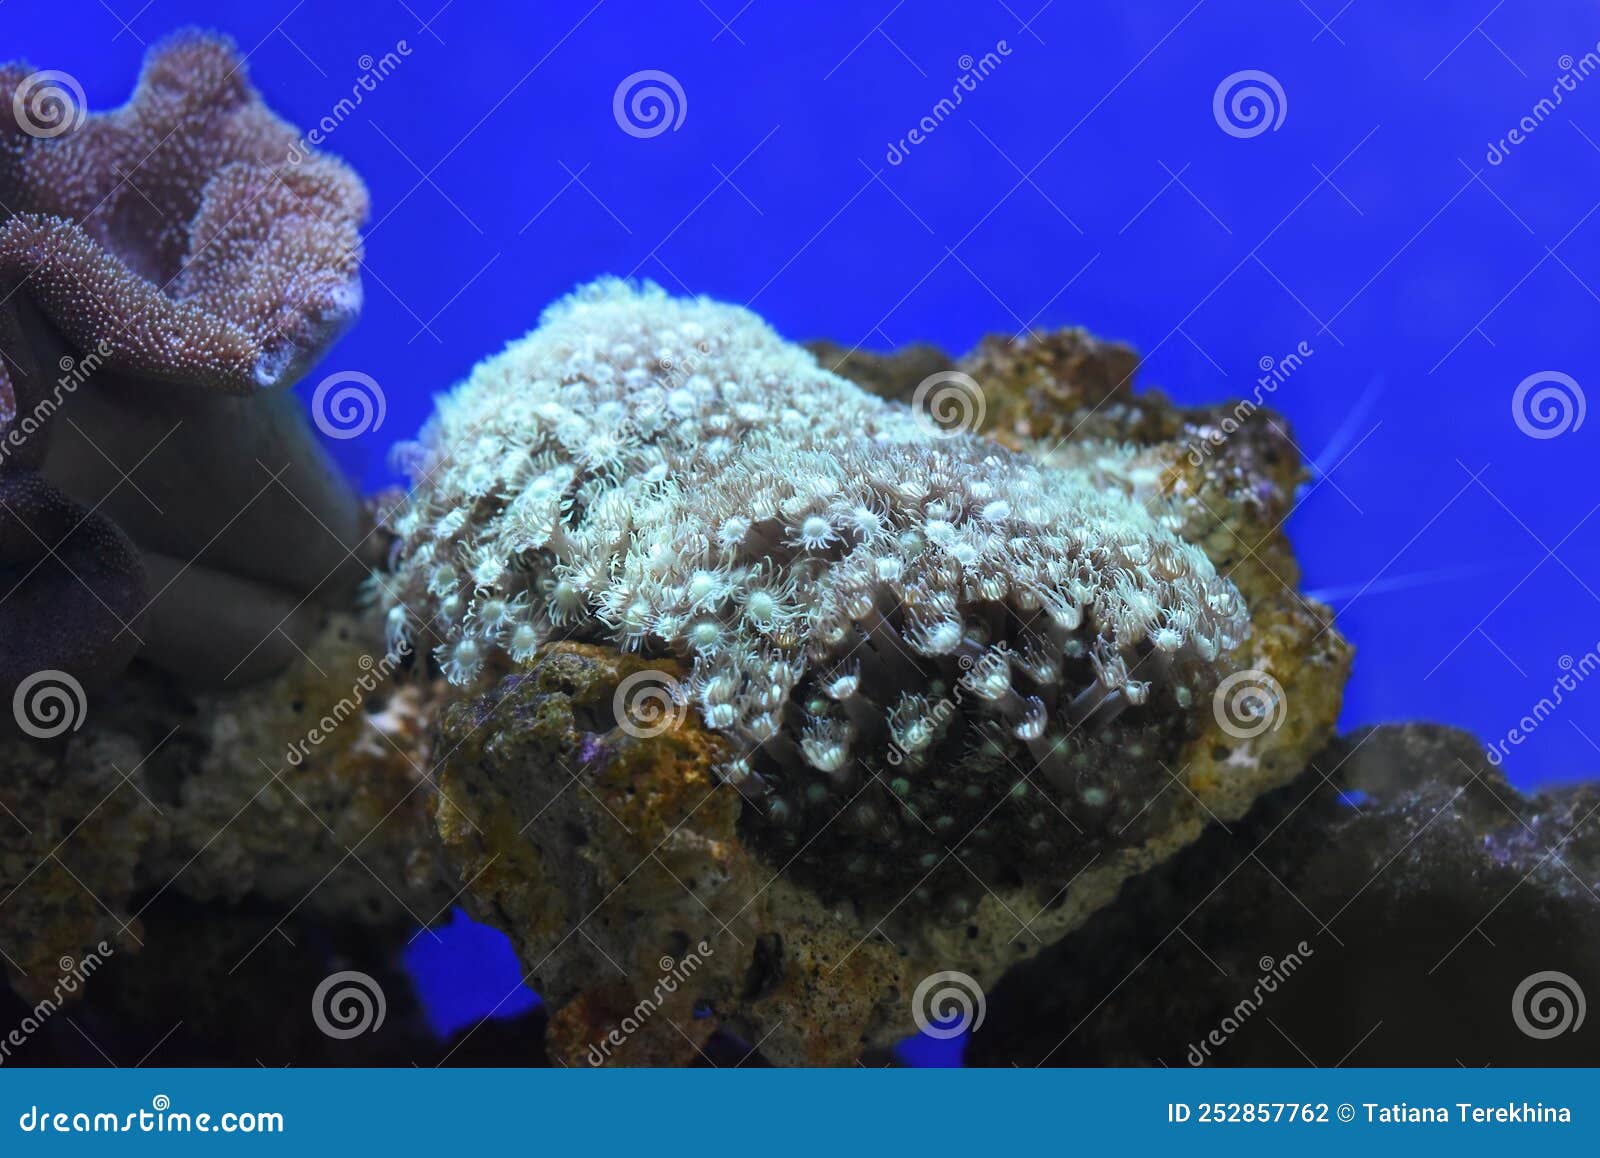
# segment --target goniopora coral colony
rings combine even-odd
[[[396,517],[395,575],[385,583],[391,646],[427,644],[450,682],[470,685],[495,653],[526,664],[548,640],[579,639],[681,660],[690,674],[681,693],[736,752],[720,772],[746,798],[746,826],[754,839],[824,892],[902,897],[911,889],[962,916],[974,897],[922,884],[955,842],[977,878],[1010,879],[1071,849],[1133,844],[1162,825],[1170,762],[1249,622],[1243,599],[1140,486],[1134,452],[1101,443],[1054,453],[1049,465],[974,433],[942,430],[910,408],[878,398],[833,374],[744,309],[605,279],[547,310],[538,329],[482,363],[446,397],[416,443],[402,449],[416,488]]]

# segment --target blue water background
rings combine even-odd
[[[961,352],[983,335],[1080,324],[1143,352],[1139,381],[1191,404],[1250,394],[1264,361],[1312,350],[1270,397],[1315,469],[1290,525],[1309,589],[1331,601],[1359,653],[1342,724],[1430,718],[1502,738],[1600,638],[1599,416],[1555,439],[1530,438],[1513,422],[1512,393],[1532,373],[1564,372],[1600,404],[1600,74],[1576,83],[1547,114],[1536,106],[1600,39],[1600,6],[1573,0],[1491,5],[1491,0],[1117,3],[705,0],[501,4],[400,0],[355,4],[174,0],[7,0],[0,14],[7,53],[74,74],[98,109],[126,99],[146,44],[189,22],[231,33],[273,108],[304,127],[334,117],[327,146],[359,170],[372,191],[363,321],[306,380],[355,369],[378,380],[388,403],[383,428],[333,449],[368,488],[395,481],[385,452],[424,420],[433,394],[529,327],[548,301],[599,273],[631,274],[752,306],[786,335],[882,349],[921,339]],[[1600,774],[1600,686],[1587,686],[1509,755],[1508,771],[1524,785]],[[623,132],[612,112],[617,83],[645,68],[670,72],[686,95],[681,127],[648,139]],[[1212,111],[1218,82],[1245,68],[1270,72],[1285,93],[1281,126],[1248,139],[1224,133]],[[986,52],[1000,62],[896,164],[888,154]],[[402,60],[349,114],[335,111],[376,57]],[[1490,149],[1530,116],[1535,127],[1491,162]]]

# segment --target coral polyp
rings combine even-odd
[[[392,645],[423,639],[452,683],[471,685],[494,656],[525,663],[545,641],[576,639],[683,661],[690,673],[681,697],[733,745],[722,775],[739,786],[766,837],[796,847],[849,803],[840,838],[878,847],[866,875],[904,879],[945,832],[966,831],[1000,800],[1038,791],[1073,818],[1080,834],[1129,828],[1169,780],[1159,763],[1185,735],[1184,706],[1199,703],[1248,624],[1243,598],[1166,516],[1106,480],[1133,466],[1130,453],[1097,443],[1081,465],[1047,465],[976,434],[943,429],[824,370],[747,310],[606,279],[548,309],[538,329],[482,364],[445,399],[407,458],[417,486],[393,523],[400,538],[388,600]]]

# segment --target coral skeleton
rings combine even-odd
[[[691,672],[682,694],[735,752],[722,771],[788,840],[854,800],[848,828],[891,849],[920,828],[950,827],[973,799],[967,778],[988,768],[1019,794],[1037,786],[1093,819],[1103,812],[1130,758],[1148,770],[1156,751],[1133,741],[1139,710],[1159,699],[1158,728],[1200,698],[1248,627],[1243,598],[1198,549],[1176,536],[1171,516],[1137,498],[1132,453],[1106,443],[1087,446],[1072,465],[1046,465],[975,434],[942,429],[911,408],[875,397],[827,371],[745,309],[610,279],[585,287],[547,310],[538,329],[481,365],[443,400],[418,442],[402,449],[417,486],[393,523],[398,536],[387,612],[392,644],[436,640],[435,659],[453,684],[472,684],[495,655],[526,663],[544,642],[575,638],[682,661]],[[906,816],[878,791],[879,772],[892,776]],[[919,803],[907,775],[929,782]],[[1120,737],[1110,726],[1132,710]],[[1168,780],[1155,769],[1150,793]]]

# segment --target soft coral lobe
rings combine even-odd
[[[142,643],[137,622],[145,606],[146,581],[134,544],[108,519],[95,512],[87,512],[33,472],[22,471],[0,477],[0,640],[0,690],[8,694],[22,681],[39,670],[62,670],[85,683],[96,683],[119,672]]]
[[[358,223],[366,214],[366,192],[351,170],[331,159],[314,155],[298,161],[298,132],[264,107],[231,43],[190,31],[172,37],[151,49],[132,100],[118,109],[84,118],[80,126],[59,136],[39,137],[18,119],[15,97],[31,74],[26,64],[0,65],[0,172],[10,212],[0,229],[0,271],[27,280],[29,293],[63,334],[80,350],[110,340],[109,366],[120,373],[242,395],[292,382],[353,321],[360,306]]]
[[[146,656],[202,683],[267,674],[296,653],[286,632],[304,632],[314,619],[296,609],[347,599],[366,566],[360,498],[334,467],[288,389],[354,320],[361,306],[359,227],[367,212],[366,189],[343,163],[303,148],[298,132],[264,106],[231,42],[189,31],[152,47],[129,102],[91,115],[41,94],[40,75],[24,64],[0,65],[0,417],[9,439],[25,421],[35,427],[10,445],[0,472],[32,469],[136,543],[155,596]],[[47,106],[63,118],[43,131],[35,119]]]

